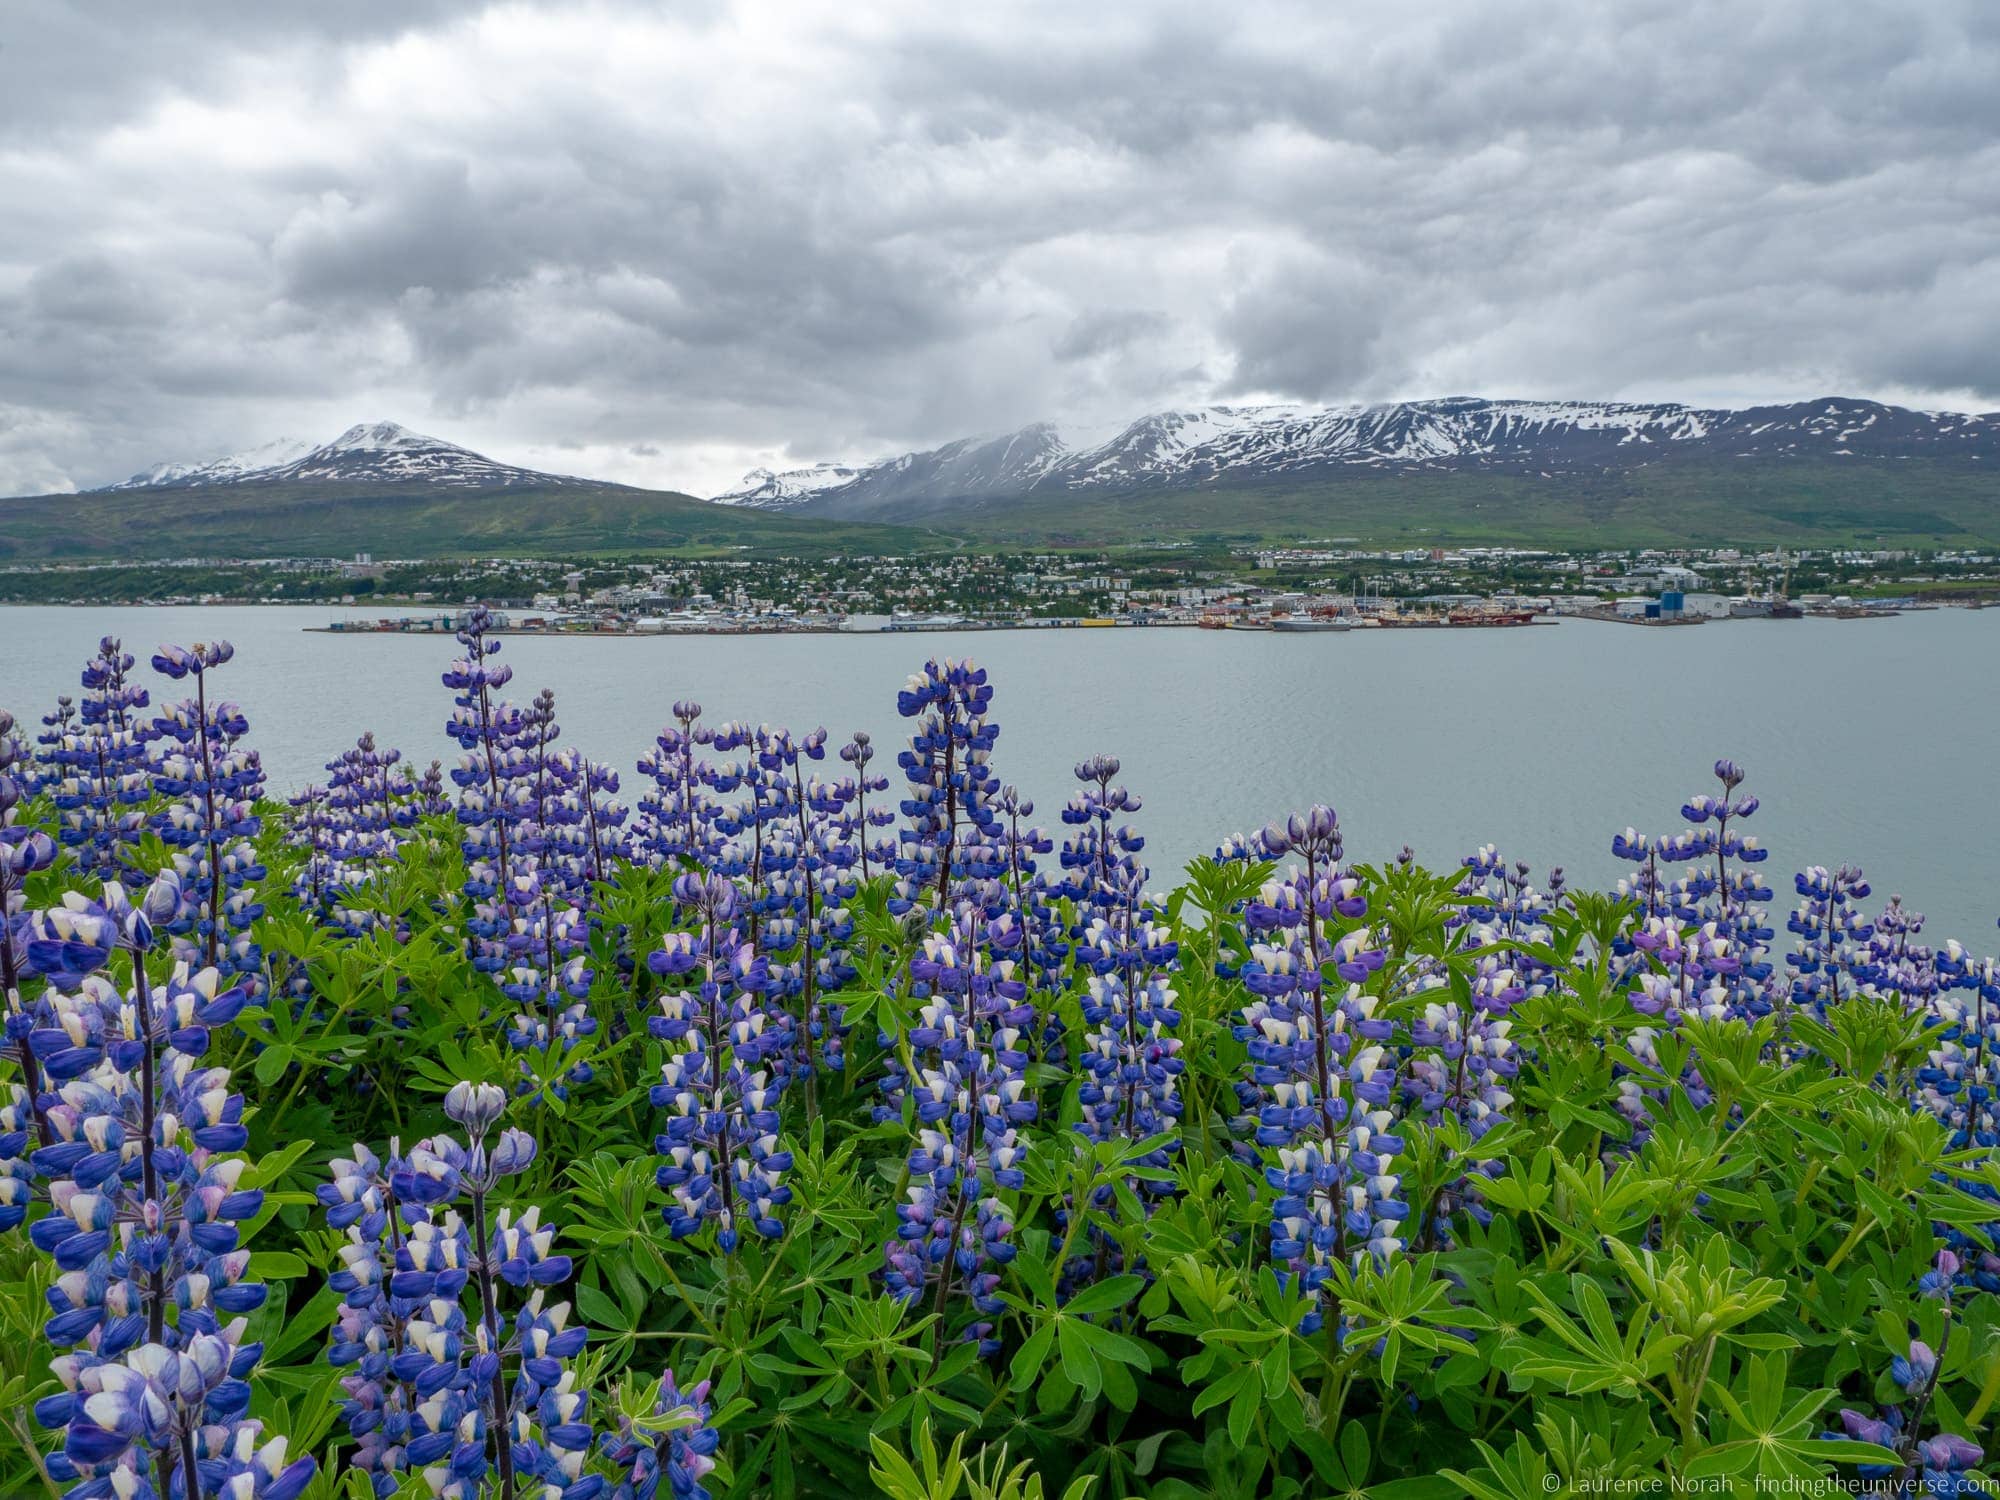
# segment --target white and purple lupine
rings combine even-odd
[[[899,1040],[886,1086],[896,1104],[877,1108],[877,1118],[895,1117],[906,1094],[914,1112],[914,1140],[908,1158],[908,1201],[897,1206],[898,1234],[885,1248],[884,1287],[907,1306],[927,1300],[938,1319],[933,1336],[934,1351],[942,1340],[952,1293],[962,1293],[985,1319],[1000,1312],[998,1268],[1013,1258],[1012,1215],[998,1194],[1022,1188],[1026,1147],[1017,1128],[1035,1118],[1038,1108],[1025,1079],[1034,1014],[1010,953],[1019,947],[1020,929],[1006,917],[990,918],[983,904],[969,899],[957,905],[948,932],[927,936],[909,966],[910,993],[920,1004],[915,1023]],[[991,1322],[980,1320],[959,1331],[989,1355],[999,1348]]]
[[[818,1065],[818,1037],[827,1030],[818,999],[820,979],[815,940],[825,943],[819,915],[831,896],[837,908],[845,899],[833,859],[846,859],[812,805],[803,762],[824,760],[827,734],[823,727],[798,738],[782,727],[730,725],[717,732],[716,748],[747,751],[733,777],[747,797],[717,824],[731,839],[718,866],[747,882],[746,914],[750,939],[769,963],[774,997],[794,1002],[796,1019],[791,1033],[800,1050],[797,1065],[809,1080]]]
[[[736,927],[742,896],[726,877],[688,872],[674,882],[676,904],[697,914],[700,933],[668,933],[646,963],[662,979],[696,978],[694,989],[665,989],[657,998],[659,1013],[648,1020],[649,1034],[672,1047],[650,1099],[669,1116],[654,1148],[664,1160],[655,1177],[670,1199],[662,1214],[673,1238],[685,1239],[713,1223],[718,1249],[733,1257],[746,1229],[768,1239],[784,1232],[777,1212],[792,1196],[781,1178],[792,1164],[791,1152],[779,1150],[777,1101],[786,1081],[779,1065],[788,1050],[788,1019],[768,1007],[769,967]]]
[[[490,1202],[499,1183],[528,1169],[537,1153],[533,1137],[509,1127],[488,1143],[505,1112],[507,1095],[494,1085],[459,1083],[446,1094],[445,1113],[467,1132],[464,1140],[438,1135],[383,1163],[363,1148],[334,1166],[334,1179],[318,1192],[330,1222],[349,1236],[330,1284],[344,1298],[328,1357],[345,1370],[343,1416],[357,1441],[356,1461],[378,1494],[390,1494],[405,1471],[419,1471],[433,1494],[448,1497],[552,1495],[587,1500],[603,1491],[604,1479],[583,1472],[595,1435],[568,1361],[583,1351],[587,1330],[569,1324],[569,1304],[547,1304],[545,1289],[569,1279],[570,1260],[551,1251],[554,1234],[533,1208],[519,1214]],[[510,1319],[501,1307],[503,1286],[528,1291]]]
[[[1139,798],[1113,782],[1120,765],[1114,757],[1093,756],[1075,768],[1086,787],[1066,807],[1062,818],[1077,830],[1063,849],[1064,891],[1085,918],[1071,951],[1076,970],[1086,978],[1080,1004],[1085,1029],[1076,1042],[1080,1073],[1078,1131],[1097,1142],[1165,1140],[1134,1163],[1148,1169],[1167,1169],[1179,1144],[1174,1132],[1182,1107],[1177,1081],[1184,1070],[1177,1031],[1181,1018],[1171,980],[1180,949],[1167,928],[1155,922],[1144,888],[1148,871],[1136,858],[1145,841],[1129,826],[1112,827],[1112,817],[1140,806]],[[1090,1226],[1095,1249],[1062,1269],[1069,1285],[1110,1270],[1118,1247],[1098,1225]],[[1129,1179],[1142,1205],[1168,1188],[1149,1175]],[[1099,1208],[1108,1205],[1115,1195],[1100,1189]]]
[[[773,972],[783,994],[796,1000],[799,1063],[807,1078],[807,1114],[814,1112],[816,1069],[839,1070],[844,1056],[844,1028],[840,1005],[824,999],[856,974],[846,947],[855,930],[848,906],[859,890],[851,873],[857,857],[848,812],[858,788],[848,777],[829,781],[804,775],[804,761],[824,759],[825,729],[817,729],[794,744],[787,735],[778,741],[779,769],[790,773],[791,826],[783,828],[767,858],[773,919],[790,921],[787,931],[797,933],[798,956]]]
[[[1455,892],[1466,903],[1446,922],[1449,928],[1459,929],[1465,946],[1481,948],[1498,947],[1529,993],[1545,993],[1551,969],[1534,953],[1534,945],[1547,944],[1551,934],[1546,921],[1555,904],[1555,896],[1537,889],[1531,881],[1529,864],[1517,860],[1511,864],[1490,844],[1460,862],[1464,873]],[[1560,870],[1552,875],[1559,882]]]
[[[1001,786],[994,806],[1001,823],[999,842],[1004,868],[1001,875],[1015,917],[1022,924],[1023,940],[1019,956],[1032,991],[1060,989],[1064,982],[1063,968],[1071,952],[1070,936],[1061,919],[1056,903],[1060,898],[1061,878],[1052,879],[1038,867],[1038,858],[1054,851],[1054,840],[1044,828],[1023,821],[1034,817],[1035,803],[1009,784]],[[1044,1057],[1052,1061],[1062,1058],[1062,1018],[1050,1006],[1042,1041]]]
[[[1927,1438],[1922,1436],[1941,1379],[1956,1314],[1951,1302],[1961,1271],[1958,1255],[1949,1249],[1941,1251],[1917,1285],[1921,1299],[1942,1303],[1941,1341],[1935,1349],[1921,1339],[1911,1339],[1906,1354],[1891,1357],[1890,1377],[1903,1393],[1903,1400],[1872,1417],[1851,1409],[1840,1410],[1841,1434],[1893,1450],[1899,1458],[1896,1464],[1857,1464],[1856,1475],[1879,1486],[1885,1493],[1949,1496],[1986,1493],[1969,1473],[1983,1461],[1983,1448],[1962,1435],[1941,1431]]]
[[[544,690],[525,711],[496,695],[511,679],[511,668],[492,662],[501,645],[491,638],[491,613],[474,608],[456,635],[466,653],[452,662],[442,679],[454,692],[455,712],[446,726],[465,753],[451,777],[460,790],[457,814],[467,861],[466,893],[474,905],[467,926],[474,967],[493,975],[502,993],[516,1005],[506,1035],[515,1049],[571,1048],[598,1028],[587,1004],[591,976],[583,961],[589,937],[589,915],[575,898],[589,887],[587,873],[562,857],[561,826],[585,816],[567,796],[579,763],[557,752],[553,694]],[[561,1095],[569,1083],[589,1081],[591,1069],[581,1062],[548,1086]]]
[[[864,882],[871,879],[874,867],[889,868],[894,861],[896,842],[893,835],[877,832],[892,827],[895,820],[894,808],[885,799],[870,808],[869,795],[886,793],[890,785],[889,778],[870,768],[875,756],[872,737],[864,731],[855,731],[848,742],[839,751],[840,758],[854,768],[854,800],[850,826],[859,858],[860,871]]]
[[[1503,1122],[1514,1099],[1508,1087],[1520,1068],[1508,1013],[1522,991],[1512,970],[1501,966],[1497,954],[1483,957],[1472,983],[1470,1013],[1455,1000],[1428,1001],[1410,1030],[1412,1048],[1402,1088],[1412,1114],[1437,1125],[1448,1118],[1461,1126],[1474,1144]],[[1465,1173],[1444,1186],[1422,1216],[1419,1233],[1433,1244],[1448,1243],[1453,1215],[1463,1211],[1483,1225],[1492,1218],[1478,1194],[1481,1179],[1504,1171],[1504,1163],[1468,1156]]]
[[[262,1192],[243,1188],[244,1104],[224,1068],[203,1066],[211,1029],[234,1019],[248,997],[212,967],[192,973],[183,961],[156,987],[146,971],[155,928],[170,925],[184,901],[172,870],[155,880],[136,906],[114,882],[96,903],[71,894],[62,906],[36,914],[28,947],[50,982],[39,998],[31,1045],[54,1090],[46,1102],[47,1141],[28,1160],[46,1184],[51,1212],[32,1226],[29,1239],[57,1263],[44,1336],[70,1351],[53,1365],[66,1390],[36,1408],[44,1425],[67,1429],[63,1449],[47,1461],[53,1477],[84,1481],[73,1494],[169,1495],[195,1464],[240,1480],[236,1493],[295,1496],[314,1472],[311,1463],[286,1464],[282,1440],[260,1447],[260,1426],[247,1420],[248,1376],[262,1351],[246,1341],[243,1315],[263,1305],[266,1288],[248,1278],[250,1257],[237,1227],[261,1212]],[[123,994],[96,970],[119,948],[130,954],[133,990]]]
[[[997,845],[1003,829],[994,806],[998,787],[989,762],[1000,727],[989,718],[993,693],[986,671],[971,662],[946,659],[929,661],[898,693],[898,714],[917,721],[907,748],[897,758],[909,788],[900,808],[909,825],[901,831],[894,869],[899,879],[889,909],[899,915],[925,899],[941,912],[951,905],[953,880],[982,879],[1002,872],[985,866],[1005,862],[980,840]]]
[[[37,1121],[39,1138],[46,1140],[46,1129],[40,1125],[41,1071],[27,1040],[35,1020],[25,1001],[22,985],[32,972],[25,947],[28,923],[25,887],[26,877],[51,866],[59,856],[56,844],[46,833],[18,823],[22,791],[17,775],[21,765],[19,742],[12,737],[12,716],[0,710],[0,1021],[8,1054],[20,1071],[19,1096],[7,1103],[6,1110]],[[0,1123],[0,1230],[18,1223],[26,1208],[23,1141],[15,1141],[16,1127]]]
[[[65,1430],[65,1447],[45,1461],[51,1479],[80,1481],[66,1493],[81,1500],[114,1495],[120,1500],[185,1500],[196,1492],[230,1500],[295,1500],[314,1479],[318,1467],[312,1456],[290,1459],[285,1436],[264,1437],[262,1423],[246,1416],[251,1394],[246,1380],[261,1352],[259,1345],[243,1343],[241,1320],[227,1330],[195,1335],[180,1346],[144,1343],[111,1358],[83,1351],[57,1359],[52,1366],[65,1390],[36,1404],[36,1417],[44,1426]]]
[[[73,855],[83,875],[98,880],[116,879],[126,872],[125,855],[146,827],[144,806],[152,794],[146,731],[138,712],[150,704],[148,691],[129,677],[136,660],[116,638],[106,636],[82,673],[82,694],[75,720],[60,736],[52,751],[53,769],[59,773],[49,788],[59,816],[59,840]]]
[[[248,931],[263,911],[255,886],[266,874],[252,843],[262,825],[255,804],[265,779],[258,753],[242,745],[249,721],[236,704],[212,696],[209,675],[232,659],[235,649],[226,640],[187,647],[163,646],[152,656],[153,667],[173,681],[193,680],[194,697],[162,707],[145,734],[161,746],[153,768],[154,786],[169,804],[152,822],[162,839],[177,850],[176,863],[191,898],[186,915],[172,928],[177,952],[191,963],[218,968],[258,985],[262,958]]]
[[[713,1469],[721,1435],[708,1423],[713,1414],[709,1382],[704,1380],[684,1392],[678,1387],[673,1370],[669,1368],[658,1381],[651,1416],[672,1423],[657,1430],[639,1427],[620,1413],[614,1429],[605,1432],[599,1450],[618,1476],[609,1492],[610,1500],[656,1500],[664,1489],[671,1500],[710,1500],[710,1492],[701,1482]]]
[[[568,872],[568,884],[580,904],[588,905],[595,886],[611,878],[616,866],[629,857],[632,836],[625,829],[630,811],[615,798],[621,786],[617,769],[571,749],[558,751],[563,783],[561,816],[552,818],[554,855]]]
[[[701,723],[703,708],[698,701],[678,700],[672,706],[674,722],[661,729],[653,748],[638,761],[638,770],[653,781],[653,789],[640,798],[635,843],[654,865],[674,870],[684,862],[705,863],[720,838],[714,827],[723,807],[710,784],[708,752],[714,741],[714,729]]]
[[[50,1294],[46,1336],[60,1347],[84,1346],[109,1358],[142,1342],[172,1346],[263,1304],[264,1287],[246,1280],[249,1254],[240,1248],[237,1224],[260,1211],[262,1193],[238,1190],[246,1141],[242,1096],[230,1092],[228,1070],[201,1065],[212,1030],[240,1014],[248,995],[211,968],[192,973],[183,962],[157,987],[148,980],[144,964],[155,923],[171,916],[181,894],[170,871],[134,907],[114,883],[100,905],[78,900],[39,915],[29,948],[50,978],[30,1042],[53,1091],[44,1108],[49,1140],[28,1158],[36,1175],[46,1180],[52,1212],[30,1228],[34,1244],[54,1257],[61,1274]],[[124,994],[95,970],[115,947],[132,954],[134,989]]]
[[[0,741],[12,742],[16,767],[14,774],[24,796],[32,796],[59,783],[63,777],[62,749],[77,722],[75,701],[70,695],[62,694],[57,697],[55,708],[40,718],[42,729],[36,736],[32,753],[28,748],[11,714],[5,714],[8,729],[0,734]]]
[[[373,733],[363,733],[355,744],[326,764],[325,811],[331,835],[326,853],[328,876],[325,892],[327,920],[353,937],[374,928],[380,919],[376,913],[357,909],[345,898],[364,889],[381,874],[420,815],[416,805],[417,788],[407,772],[400,750],[379,748]]]
[[[1874,930],[1857,905],[1872,892],[1860,868],[1844,865],[1832,870],[1817,865],[1795,875],[1795,890],[1801,899],[1785,925],[1799,940],[1786,961],[1793,974],[1788,1000],[1790,1006],[1822,1012],[1861,987],[1856,972],[1866,964],[1866,945]]]
[[[1077,904],[1082,926],[1098,915],[1131,922],[1133,901],[1143,888],[1144,872],[1136,858],[1145,840],[1129,825],[1112,826],[1112,819],[1142,807],[1140,797],[1114,782],[1122,764],[1113,756],[1093,755],[1074,767],[1074,776],[1085,785],[1064,806],[1060,820],[1074,830],[1065,841],[1058,860],[1066,875],[1059,892]]]
[[[1270,1250],[1282,1276],[1316,1295],[1334,1264],[1386,1257],[1401,1248],[1400,1223],[1407,1215],[1391,1165],[1402,1144],[1392,1132],[1393,1071],[1383,1046],[1393,1029],[1376,1015],[1379,1000],[1362,986],[1386,961],[1363,922],[1367,908],[1357,879],[1341,870],[1341,831],[1332,808],[1317,806],[1263,830],[1262,847],[1273,856],[1295,855],[1301,862],[1265,884],[1243,913],[1251,955],[1238,974],[1254,998],[1234,1030],[1250,1051],[1251,1077],[1237,1088],[1246,1112],[1239,1127],[1249,1132],[1275,1191]],[[1325,1300],[1317,1295],[1300,1328],[1310,1334],[1325,1323]],[[1327,969],[1346,986],[1338,1002],[1326,997]]]

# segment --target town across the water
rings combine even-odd
[[[1977,553],[1637,552],[1578,555],[1505,548],[1371,551],[1333,546],[1233,552],[1222,558],[1047,555],[747,560],[563,565],[528,559],[456,565],[452,577],[437,578],[438,564],[377,564],[364,557],[340,566],[342,579],[369,582],[372,597],[418,607],[374,617],[346,616],[322,628],[343,633],[450,633],[473,602],[494,608],[507,632],[630,635],[1168,627],[1306,633],[1393,629],[1521,627],[1568,617],[1659,627],[1684,627],[1725,620],[1862,619],[1948,605],[1978,607],[2000,598],[2000,558]],[[413,568],[440,588],[398,590]],[[338,602],[359,605],[369,596],[346,592]]]

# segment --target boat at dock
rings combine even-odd
[[[1343,617],[1311,616],[1276,616],[1269,621],[1269,628],[1275,632],[1294,633],[1342,632],[1352,628],[1352,622]]]

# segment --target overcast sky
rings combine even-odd
[[[1733,404],[1835,393],[1986,410],[2000,398],[2000,4],[1636,2],[1004,4],[615,4],[10,2],[0,23],[0,495],[100,484],[162,459],[203,459],[285,435],[324,440],[355,421],[390,418],[516,462],[710,494],[754,466],[869,457],[1047,418],[1097,424],[1180,403],[1266,399],[1329,402],[1450,394],[1662,398]]]

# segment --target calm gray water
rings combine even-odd
[[[1038,820],[1055,830],[1076,759],[1099,750],[1120,755],[1160,885],[1223,836],[1316,800],[1339,809],[1352,858],[1384,858],[1408,841],[1428,864],[1445,865],[1486,842],[1537,867],[1563,862],[1573,879],[1604,883],[1621,871],[1608,842],[1625,825],[1670,831],[1686,795],[1712,789],[1711,762],[1726,754],[1747,766],[1780,902],[1802,865],[1860,862],[1881,898],[1894,890],[1932,918],[1926,932],[1992,951],[2000,896],[2000,611],[1943,610],[1888,620],[1714,623],[1698,629],[1652,630],[1589,622],[1499,631],[1409,631],[1287,636],[1173,629],[776,637],[506,639],[518,699],[552,685],[568,740],[626,768],[625,801],[640,791],[632,765],[679,696],[699,699],[711,716],[872,732],[893,778],[898,685],[929,654],[971,655],[993,672],[999,773],[1039,801]],[[451,706],[438,675],[456,648],[450,639],[305,634],[332,616],[327,608],[106,608],[0,607],[0,702],[30,726],[65,691],[101,633],[120,634],[142,662],[156,644],[227,636],[239,649],[222,680],[248,713],[275,790],[296,790],[363,728],[420,762],[456,754],[442,730]]]

